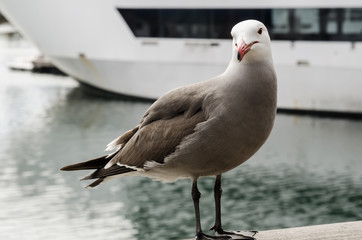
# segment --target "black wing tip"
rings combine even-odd
[[[97,186],[104,181],[104,178],[101,178],[97,179],[97,180],[93,182],[89,185],[86,187],[85,186],[86,189],[91,188],[93,188]]]
[[[93,176],[93,173],[92,173],[88,175],[87,175],[84,177],[79,180],[81,181],[95,179]]]
[[[118,152],[116,152],[111,155],[107,155],[97,158],[83,162],[81,162],[65,166],[60,169],[62,171],[70,171],[83,170],[98,169],[103,167],[110,161],[110,157],[112,157]]]
[[[60,171],[71,171],[75,169],[72,169],[72,165],[67,165],[69,166],[65,166],[61,168],[60,167]]]
[[[107,169],[101,168],[91,173],[80,179],[81,181],[86,180],[101,178],[104,178],[116,175],[118,175],[134,171],[136,171],[136,170],[122,166],[114,165],[113,166]]]
[[[68,165],[61,168],[59,169],[62,171],[72,171],[81,170],[85,170],[89,168],[87,168],[81,167],[80,164],[71,164],[73,165]]]

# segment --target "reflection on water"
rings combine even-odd
[[[102,155],[105,144],[136,124],[150,104],[101,99],[86,95],[71,78],[18,72],[10,72],[0,65],[0,190],[0,239],[182,239],[192,237],[194,232],[194,213],[190,193],[192,184],[187,180],[166,184],[138,177],[117,179],[106,183],[95,189],[84,189],[85,183],[77,181],[86,172],[65,173],[58,170],[61,166]],[[265,145],[253,158],[242,166],[224,175],[223,184],[224,192],[222,205],[225,229],[268,229],[326,223],[357,220],[362,219],[362,163],[361,158],[362,122],[358,121],[278,115],[273,133]],[[213,225],[214,205],[212,192],[214,178],[205,178],[200,180],[202,223],[205,229]]]

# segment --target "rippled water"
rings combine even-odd
[[[165,184],[138,177],[116,179],[91,190],[83,188],[87,183],[77,181],[86,172],[59,172],[59,168],[65,165],[104,154],[105,144],[136,124],[150,104],[98,98],[87,94],[71,78],[10,71],[4,66],[5,59],[3,54],[0,70],[0,237],[7,240],[78,239],[180,239],[191,238],[194,233],[194,212],[190,194],[191,182],[186,180]],[[306,117],[287,115],[278,115],[272,135],[262,149],[248,162],[224,175],[223,182],[224,195],[222,200],[223,220],[226,229],[254,229],[258,230],[357,220],[362,220],[362,121]],[[212,193],[214,178],[205,178],[200,180],[202,224],[205,230],[213,225],[214,206]]]

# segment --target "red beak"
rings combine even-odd
[[[243,58],[246,54],[251,48],[253,44],[258,43],[257,41],[253,42],[249,44],[246,44],[243,39],[241,43],[241,44],[238,48],[238,61],[242,61]]]

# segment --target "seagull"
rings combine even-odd
[[[67,171],[91,169],[95,170],[81,180],[96,179],[88,187],[92,188],[107,180],[122,176],[143,176],[165,182],[171,182],[184,178],[189,178],[192,182],[192,189],[191,194],[194,204],[196,224],[196,240],[221,239],[254,239],[255,232],[252,236],[235,231],[223,231],[221,220],[221,178],[222,174],[242,164],[258,151],[265,142],[270,134],[273,127],[276,114],[277,96],[277,80],[273,62],[268,31],[264,24],[256,20],[246,20],[235,25],[231,30],[232,42],[232,56],[228,66],[223,73],[208,80],[177,88],[166,93],[153,103],[145,113],[138,125],[125,133],[108,144],[106,150],[114,150],[111,154],[87,161],[63,167],[61,170]],[[208,235],[203,232],[200,221],[199,201],[201,196],[197,186],[198,178],[212,176],[216,177],[214,190],[215,204],[215,225],[209,230],[214,230],[215,235]]]

